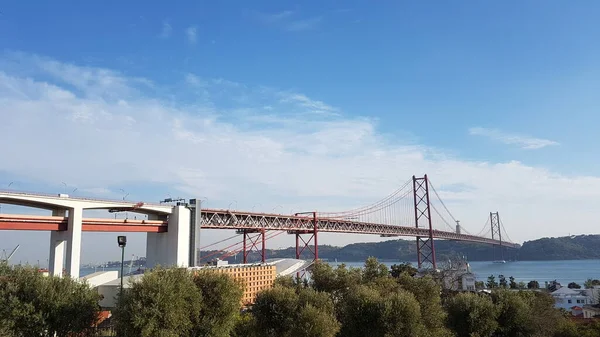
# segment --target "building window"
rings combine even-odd
[[[571,301],[569,298],[568,303],[572,303],[572,299]]]

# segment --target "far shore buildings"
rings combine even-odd
[[[476,276],[472,271],[470,265],[466,259],[463,259],[459,261],[448,261],[448,265],[443,268],[443,269],[435,271],[425,270],[417,273],[416,277],[421,277],[427,274],[431,274],[434,278],[441,278],[442,283],[444,284],[444,288],[448,290],[461,291],[476,291],[475,283],[476,281]]]
[[[564,309],[572,313],[573,316],[585,318],[592,318],[600,314],[600,308],[597,308],[600,294],[600,286],[595,286],[590,289],[573,289],[561,286],[560,283],[554,281],[549,283],[548,290],[551,291],[550,295],[555,299],[555,307]]]

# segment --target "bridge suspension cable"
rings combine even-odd
[[[217,241],[205,246],[200,247],[200,249],[207,249],[205,248],[211,247],[218,244],[232,239],[238,237],[238,235],[237,234],[230,237]]]
[[[449,223],[442,215],[438,210],[432,202],[430,205],[433,210],[438,214],[439,218],[443,221],[446,226],[450,231],[454,231],[455,230],[452,225],[449,224]]]
[[[510,238],[507,232],[501,219],[500,220],[500,224],[503,231],[504,235],[505,236],[507,240],[505,240],[505,241],[513,243],[513,242]]]
[[[455,223],[456,223],[457,220],[456,219],[449,210],[439,195],[435,188],[430,179],[429,180],[429,185],[434,192],[438,200],[439,200],[443,207],[450,216]]]
[[[406,188],[408,187],[412,180],[408,180],[399,188],[386,197],[370,205],[346,211],[336,212],[321,212],[318,214],[322,217],[333,218],[344,218],[371,213],[380,210],[386,206],[390,204],[390,201],[395,198],[400,199],[411,193],[410,190],[406,193],[402,195],[398,198],[397,196]]]

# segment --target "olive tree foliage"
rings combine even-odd
[[[311,279],[309,284],[314,290],[330,293],[336,300],[340,297],[353,286],[362,283],[362,273],[360,269],[356,268],[348,268],[343,264],[338,265],[335,269],[330,265],[321,261],[317,261],[311,268]]]
[[[247,322],[242,322],[250,329],[255,330],[242,335],[239,328],[235,328],[238,336],[291,337],[333,337],[338,333],[340,326],[335,316],[334,305],[330,294],[307,288],[294,288],[279,286],[263,291],[257,297],[252,309],[252,319]]]
[[[158,336],[164,337],[191,336],[202,309],[202,295],[193,280],[191,273],[184,269],[177,268],[173,269],[166,269],[158,268],[147,273],[138,281],[130,281],[129,286],[120,296],[114,315],[117,330],[120,335],[145,337]]]
[[[383,295],[375,289],[361,284],[347,294],[339,309],[339,318],[342,324],[340,336],[351,337],[422,336],[424,335],[425,327],[422,322],[419,304],[412,293],[404,290],[399,290],[394,293]]]
[[[238,316],[233,329],[230,334],[230,337],[262,337],[257,334],[258,330],[256,326],[256,321],[253,315],[247,311],[242,313]]]
[[[389,277],[389,271],[388,267],[381,263],[374,257],[369,257],[365,262],[364,267],[362,273],[363,282],[372,282],[378,279],[385,278]]]
[[[198,319],[194,330],[196,336],[228,337],[233,329],[238,319],[243,291],[242,286],[234,281],[235,280],[227,275],[211,272],[202,272],[194,276],[194,283],[199,290],[202,298],[202,304]]]
[[[510,337],[516,337],[533,336],[536,331],[532,320],[536,313],[532,312],[532,308],[517,292],[502,290],[492,293],[492,299],[496,307],[498,327],[495,336]]]
[[[11,267],[2,262],[0,266],[0,331],[2,336],[56,336],[60,337],[84,333],[97,322],[100,309],[98,302],[100,298],[97,292],[86,284],[68,277],[43,276],[36,268],[19,266]]]
[[[403,263],[399,264],[395,264],[390,267],[390,275],[394,278],[399,278],[402,274],[406,273],[410,276],[414,276],[416,275],[418,271],[416,267],[412,266],[412,264],[410,263]]]
[[[586,289],[590,289],[596,286],[600,285],[600,280],[594,279],[588,279],[584,282],[584,286]]]
[[[471,293],[460,293],[446,301],[445,306],[447,313],[447,325],[455,333],[457,337],[492,337],[498,326],[497,319],[497,311],[492,301],[488,296],[484,296]]]
[[[398,282],[402,288],[408,291],[414,295],[420,307],[421,318],[426,329],[428,336],[433,336],[438,337],[451,335],[450,331],[445,327],[446,313],[442,305],[441,289],[439,284],[430,276],[426,276],[421,278],[414,278],[406,274],[398,277]]]
[[[524,302],[530,311],[529,319],[527,323],[534,332],[531,336],[539,337],[546,336],[552,336],[559,328],[561,324],[565,319],[562,313],[554,307],[554,299],[549,294],[535,291],[521,291],[517,293]]]
[[[132,281],[129,286],[120,297],[114,315],[118,332],[128,336],[186,336],[225,337],[230,335],[238,319],[241,303],[242,287],[227,275],[210,272],[201,272],[195,275],[185,269],[178,268],[170,269],[157,268],[147,273],[137,281]]]

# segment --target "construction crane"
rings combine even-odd
[[[20,246],[21,245],[17,245],[12,251],[11,253],[7,255],[6,252],[7,251],[3,249],[2,253],[2,257],[0,257],[0,262],[8,262],[16,252]]]

